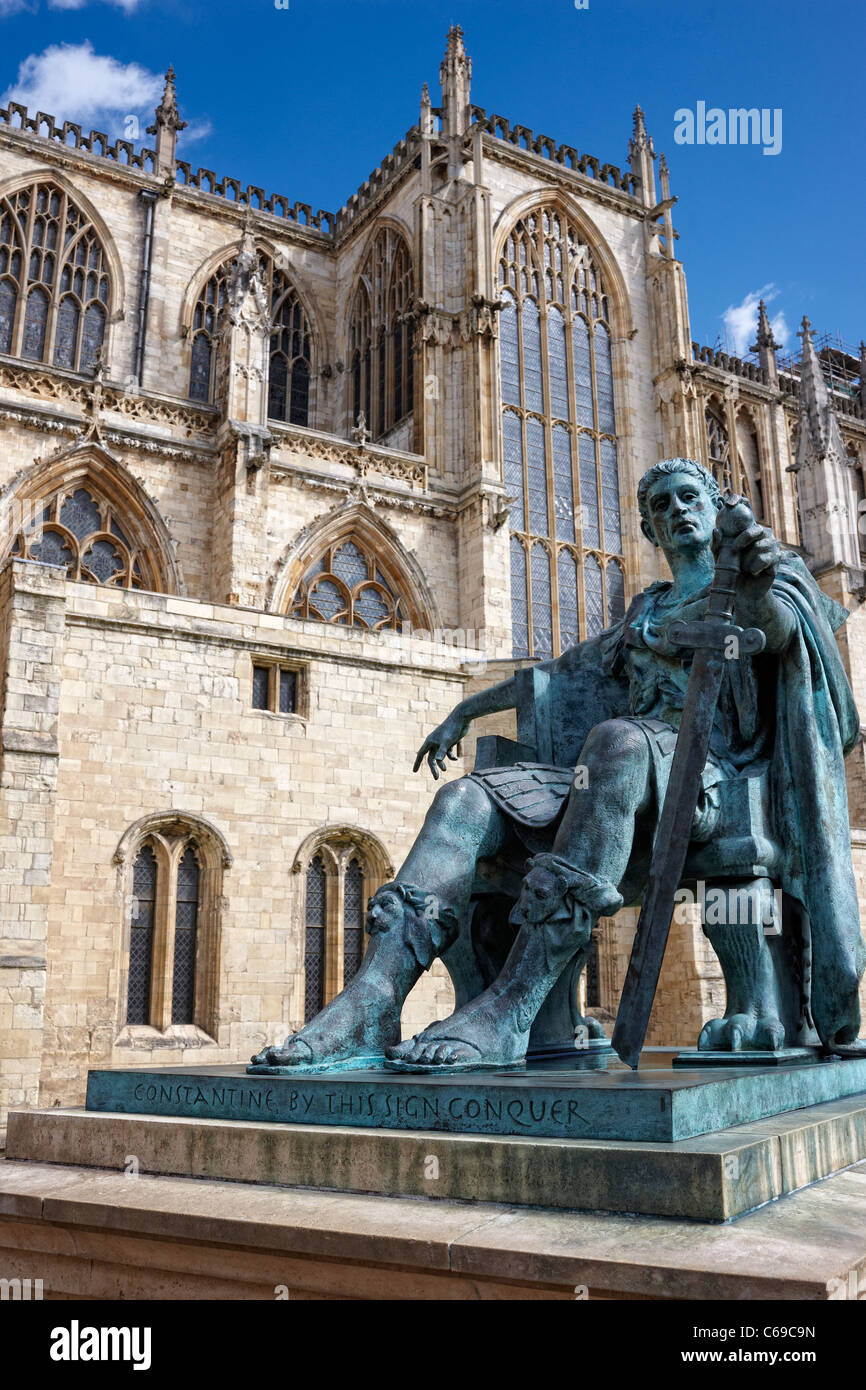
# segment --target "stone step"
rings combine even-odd
[[[7,1151],[8,1159],[142,1173],[399,1196],[473,1200],[491,1203],[675,1217],[707,1222],[726,1222],[866,1159],[866,1096],[838,1101],[672,1143],[560,1139],[442,1133],[165,1116],[146,1116],[58,1108],[10,1112]]]

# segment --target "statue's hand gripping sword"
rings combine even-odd
[[[759,653],[765,646],[765,634],[756,628],[743,629],[733,624],[733,607],[740,564],[734,541],[743,528],[743,507],[752,512],[744,498],[728,494],[723,500],[715,525],[721,536],[705,620],[689,622],[675,621],[668,626],[668,638],[677,645],[695,649],[667,790],[655,840],[646,894],[641,911],[611,1043],[623,1062],[636,1069],[644,1042],[664,956],[677,891],[683,871],[724,672],[724,660]]]

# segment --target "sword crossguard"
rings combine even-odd
[[[735,657],[758,654],[764,649],[766,642],[765,634],[758,628],[744,629],[736,625],[717,620],[684,621],[676,620],[668,624],[667,635],[673,645],[697,649],[725,650],[733,640]]]

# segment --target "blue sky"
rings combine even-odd
[[[0,91],[61,117],[122,134],[126,116],[137,116],[144,131],[169,61],[177,68],[181,112],[191,124],[178,149],[182,158],[331,211],[344,202],[416,119],[422,81],[438,101],[438,70],[449,22],[462,23],[473,64],[474,102],[610,162],[624,164],[634,104],[643,105],[657,151],[666,151],[678,204],[673,213],[687,275],[693,337],[712,344],[726,331],[731,348],[749,341],[757,293],[763,290],[788,351],[797,350],[796,328],[806,312],[819,332],[833,331],[854,345],[866,336],[862,240],[864,214],[862,65],[866,44],[866,3],[856,0],[731,0],[711,5],[672,0],[663,5],[629,0],[590,0],[583,10],[571,0],[426,0],[290,0],[286,10],[267,0],[0,0]],[[675,144],[675,112],[706,108],[756,107],[782,111],[780,153],[765,156],[760,145]]]

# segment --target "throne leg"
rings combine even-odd
[[[741,882],[707,885],[703,930],[719,960],[725,980],[727,999],[725,1016],[706,1022],[699,1038],[697,1052],[680,1054],[674,1065],[705,1065],[718,1061],[730,1066],[739,1062],[769,1064],[811,1056],[813,1049],[796,1045],[803,1041],[802,1030],[796,1025],[791,1006],[792,991],[800,992],[792,976],[793,962],[790,950],[772,951],[769,943],[784,931],[770,878],[758,878]]]

